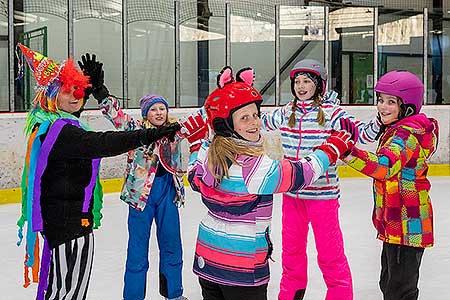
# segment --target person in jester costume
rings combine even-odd
[[[18,51],[27,62],[37,82],[37,93],[27,117],[24,131],[27,138],[26,156],[22,180],[22,214],[18,222],[19,230],[19,246],[23,238],[23,232],[26,222],[26,250],[24,271],[25,287],[30,285],[29,273],[31,268],[33,282],[39,282],[36,300],[63,299],[86,299],[93,262],[94,250],[94,238],[93,229],[100,227],[102,200],[102,192],[98,174],[100,158],[118,155],[143,145],[148,145],[164,137],[171,139],[180,128],[180,124],[125,132],[94,132],[78,118],[87,98],[86,91],[90,90],[89,76],[85,76],[74,64],[72,58],[60,64],[18,43]],[[42,258],[39,257],[39,235],[43,241]]]

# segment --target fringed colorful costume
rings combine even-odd
[[[98,177],[100,158],[118,155],[143,145],[148,145],[169,134],[175,134],[176,128],[163,128],[159,130],[139,130],[127,132],[93,132],[75,116],[84,106],[83,98],[85,89],[89,87],[88,77],[75,67],[70,59],[62,66],[19,44],[24,55],[38,82],[38,92],[32,109],[28,114],[25,133],[28,138],[26,158],[22,182],[23,194],[21,218],[18,222],[20,243],[22,239],[25,222],[27,223],[26,234],[25,287],[30,284],[29,269],[32,268],[32,281],[39,282],[37,300],[72,299],[86,299],[93,262],[94,248],[94,240],[93,229],[100,227],[102,200],[102,191]],[[39,258],[39,242],[38,233],[41,233],[44,241],[42,259]]]

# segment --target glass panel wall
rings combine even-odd
[[[182,1],[180,4],[180,62],[181,92],[180,99],[181,107],[201,106],[210,92],[216,88],[216,78],[218,73],[225,64],[225,2],[220,0],[210,1]]]
[[[423,80],[423,13],[410,11],[382,11],[380,8],[379,13],[378,38],[378,77],[392,70],[406,70],[415,74]]]
[[[14,44],[21,42],[32,49],[41,53],[58,62],[66,61],[68,52],[67,45],[68,36],[67,33],[67,0],[51,0],[40,2],[29,0],[18,0],[14,2]],[[35,95],[34,88],[36,82],[28,67],[24,67],[24,78],[20,81],[15,80],[15,111],[21,111],[28,110]],[[17,69],[17,62],[14,67]]]
[[[436,14],[432,13],[429,16],[428,30],[429,34],[428,53],[428,90],[426,102],[428,104],[450,104],[450,69],[447,67],[450,62],[450,20],[449,13],[444,9],[444,16],[441,12]]]
[[[168,102],[170,106],[175,106],[175,51],[174,16],[174,1],[169,0],[161,1],[127,0],[128,26],[128,86],[129,108],[139,107],[139,101],[141,97],[149,93],[162,95]]]
[[[235,72],[244,67],[252,67],[255,71],[255,88],[261,91],[265,105],[275,105],[275,90],[273,84],[270,88],[271,79],[275,76],[275,5],[266,5],[250,2],[237,2],[234,1],[230,3],[231,7],[231,64]]]
[[[176,59],[180,60],[180,107],[190,107],[202,105],[206,97],[216,86],[216,76],[226,63],[226,29],[225,0],[160,0],[156,1],[134,0],[113,0],[109,1],[73,0],[73,14],[68,13],[68,0],[48,0],[41,2],[30,0],[13,0],[14,17],[14,44],[19,41],[59,62],[67,59],[69,40],[67,15],[73,15],[73,40],[75,60],[87,52],[93,52],[104,62],[105,80],[110,92],[118,97],[124,108],[139,108],[138,101],[145,93],[157,93],[166,97],[171,106],[175,106],[175,77]],[[353,7],[330,4],[328,57],[329,71],[328,89],[337,90],[343,104],[373,104],[373,59],[373,48],[378,47],[378,77],[393,69],[409,70],[423,79],[423,8],[428,6],[427,104],[450,104],[450,68],[445,67],[449,62],[450,0],[426,2],[415,1],[407,8],[401,3],[379,6],[378,25],[378,45],[373,44],[374,22],[374,8],[360,5],[376,5],[367,1],[355,1]],[[255,87],[261,91],[266,105],[275,105],[275,3],[285,4],[280,7],[280,100],[282,105],[291,100],[289,73],[295,63],[304,58],[312,58],[324,63],[325,34],[324,23],[325,6],[298,6],[296,1],[265,1],[236,0],[227,2],[230,8],[230,23],[231,65],[235,71],[246,66],[254,67],[256,74]],[[9,107],[8,68],[0,68],[0,111],[26,111],[34,97],[35,79],[26,67],[23,80],[14,82],[14,108]],[[8,0],[0,0],[0,65],[8,66],[8,46]],[[122,24],[122,6],[126,2],[127,24]],[[126,52],[122,37],[123,29],[127,34]],[[97,108],[96,101],[89,101],[87,108]],[[313,1],[304,1],[306,5],[324,5]],[[175,28],[175,10],[181,28]],[[181,41],[174,41],[178,29]],[[127,76],[127,86],[123,86],[123,76]],[[178,44],[180,48],[179,57],[175,57]],[[123,57],[128,67],[123,71]],[[122,99],[125,90],[127,99]],[[16,59],[14,69],[18,69]]]
[[[8,27],[7,8],[8,8],[6,0],[0,0],[0,67],[0,111],[9,111],[9,82],[8,75],[9,71],[8,64]]]
[[[122,40],[121,36],[122,28],[122,19],[121,15],[122,9],[122,1],[118,0],[108,1],[97,1],[79,0],[81,1],[74,1],[74,55],[75,59],[79,59],[84,53],[95,53],[98,59],[104,64],[105,80],[105,84],[111,93],[121,99],[123,94],[122,85]],[[91,100],[87,102],[86,108],[97,108],[97,101],[91,96]]]
[[[310,7],[280,6],[280,74],[281,104],[285,104],[292,100],[293,96],[291,92],[291,83],[289,73],[297,62],[305,58],[314,59],[324,64],[324,7]]]
[[[328,89],[338,92],[342,104],[373,104],[373,41],[374,19],[374,12],[373,8],[358,8],[347,7],[329,11],[329,35],[330,71],[328,85]]]

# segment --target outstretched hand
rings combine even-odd
[[[338,159],[347,156],[353,148],[355,144],[350,133],[346,131],[334,131],[322,144],[313,150],[319,149],[326,153],[329,158],[331,164],[335,164]]]
[[[81,56],[81,61],[78,61],[80,68],[86,76],[90,76],[90,82],[92,86],[89,91],[89,87],[85,92],[88,96],[91,92],[99,102],[103,100],[109,93],[109,92],[104,84],[104,76],[103,63],[96,60],[96,55],[92,53],[92,57],[89,53],[85,53],[87,54]]]
[[[169,139],[169,141],[174,139],[176,132],[180,130],[181,126],[177,123],[173,123],[166,126],[162,126],[157,128],[153,128],[145,129],[142,131],[141,138],[141,143],[145,145],[149,145],[165,137]]]
[[[196,114],[188,116],[187,118],[183,118],[179,120],[180,126],[181,124],[181,129],[179,135],[182,137],[186,137],[190,145],[190,151],[191,153],[198,150],[201,145],[201,140],[205,138],[208,132],[208,127],[205,121],[200,113],[196,113]]]
[[[351,138],[355,144],[358,142],[359,134],[358,128],[353,121],[348,118],[341,118],[340,121],[341,130],[347,131],[347,132],[351,134]]]

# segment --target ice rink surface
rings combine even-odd
[[[342,195],[341,199],[340,218],[345,241],[346,252],[352,272],[355,300],[369,300],[382,299],[378,286],[378,280],[380,268],[380,256],[382,243],[375,239],[375,231],[371,223],[372,203],[371,180],[364,178],[341,179]],[[127,240],[127,205],[118,200],[118,194],[106,194],[105,198],[102,229],[95,231],[95,254],[93,271],[87,298],[93,300],[122,300],[123,277]],[[419,288],[420,292],[419,300],[450,300],[450,177],[431,177],[432,187],[431,195],[434,208],[436,246],[430,249],[426,249],[422,263]],[[2,242],[1,261],[0,299],[5,300],[34,299],[37,285],[34,284],[26,289],[22,288],[23,280],[23,264],[24,246],[16,247],[17,235],[16,222],[19,216],[20,204],[0,205],[0,238]],[[183,275],[185,295],[191,300],[201,300],[201,295],[197,277],[191,272],[197,227],[206,210],[202,204],[198,194],[187,188],[187,200],[185,208],[180,209],[184,252],[184,266]],[[271,300],[277,299],[278,287],[281,275],[281,195],[275,195],[272,228],[272,239],[275,247],[273,257],[275,262],[271,263],[271,279],[268,293]],[[309,281],[305,300],[324,300],[326,290],[320,271],[317,266],[313,237],[310,232],[308,249],[309,265]],[[150,267],[147,284],[147,299],[152,300],[164,299],[158,294],[158,249],[153,231],[150,254]]]

